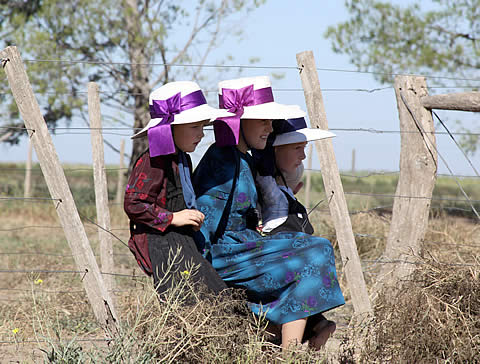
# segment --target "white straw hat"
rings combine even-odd
[[[212,121],[220,117],[232,116],[233,114],[225,110],[217,109],[212,107],[207,104],[203,93],[197,83],[190,81],[178,81],[168,83],[151,92],[149,99],[149,103],[151,118],[146,127],[131,137],[132,139],[146,136],[148,129],[152,128],[160,124],[167,117],[164,113],[166,108],[171,110],[175,109],[173,116],[173,120],[169,123],[170,125],[191,123],[207,120]],[[158,107],[159,104],[163,104],[161,112]]]
[[[281,120],[274,120],[273,125],[273,134],[275,138],[272,146],[277,146],[317,140],[335,137],[336,135],[329,131],[321,129],[307,128],[307,126],[304,118],[295,118],[297,119]]]
[[[231,90],[239,90],[249,86],[253,86],[254,97],[258,102],[247,107],[247,105],[243,106],[243,113],[240,118],[245,119],[286,119],[297,118],[306,116],[306,113],[296,105],[287,105],[278,103],[274,101],[271,86],[270,80],[268,76],[258,76],[256,77],[252,77],[221,81],[218,85],[219,89],[219,96],[220,100],[224,99],[224,89]],[[228,109],[222,100],[219,107]]]
[[[270,80],[268,76],[259,76],[257,77],[241,78],[219,82],[219,105],[221,109],[225,109],[235,114],[234,116],[224,118],[222,117],[215,121],[214,125],[216,142],[218,146],[237,145],[239,140],[241,119],[261,119],[265,120],[297,118],[304,117],[306,114],[298,106],[281,104],[274,101]]]

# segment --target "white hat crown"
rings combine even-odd
[[[234,115],[228,111],[210,107],[204,99],[199,105],[186,109],[174,115],[174,120],[169,124],[174,125],[192,123],[207,120],[212,121],[220,117],[226,117]],[[202,95],[197,95],[201,99],[203,96],[203,92],[197,83],[192,81],[174,81],[166,84],[152,91],[149,97],[149,105],[151,108],[155,101],[164,101],[169,99],[178,94],[183,98],[195,92],[200,92]],[[152,118],[146,126],[140,131],[132,136],[131,139],[147,136],[148,130],[158,125],[163,122],[163,118]]]
[[[181,98],[196,91],[201,90],[199,86],[196,82],[190,81],[175,81],[166,84],[154,90],[150,93],[149,100],[149,105],[153,105],[153,100],[166,100],[171,97],[179,93],[181,94]]]
[[[240,89],[248,86],[253,85],[254,90],[262,89],[271,87],[271,83],[268,76],[259,76],[255,77],[249,77],[222,81],[218,83],[219,90],[219,94],[222,95],[222,89]]]

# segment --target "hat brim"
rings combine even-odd
[[[175,114],[174,121],[170,124],[173,125],[193,123],[205,120],[212,121],[219,118],[233,116],[234,114],[222,109],[217,109],[212,107],[207,104],[205,104],[183,111],[179,114]],[[150,120],[146,126],[140,131],[132,136],[131,135],[131,139],[143,137],[147,135],[147,131],[151,128],[156,126],[164,119],[160,118],[155,118]]]
[[[319,129],[303,128],[298,130],[282,134],[277,135],[273,144],[273,146],[277,146],[297,143],[313,141],[335,137],[336,135],[330,131]]]
[[[244,119],[286,119],[292,119],[296,118],[305,117],[306,113],[297,106],[295,105],[289,105],[281,104],[274,102],[267,103],[251,106],[244,107],[244,112],[241,118]]]

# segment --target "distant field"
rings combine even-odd
[[[353,175],[343,172],[341,178],[350,212],[353,211],[383,207],[387,210],[391,209],[394,198],[389,196],[395,195],[399,174],[382,174],[369,171],[362,171]],[[457,184],[455,178],[451,177],[440,176],[437,179],[433,193],[432,208],[432,213],[445,213],[451,215],[455,215],[469,217],[474,217],[472,210]],[[477,210],[480,211],[480,178],[460,178],[459,182]],[[312,194],[310,206],[314,206],[319,201],[325,197],[322,177],[319,172],[312,172]],[[303,202],[306,195],[304,191],[300,193],[300,198]]]
[[[355,211],[383,207],[387,210],[391,209],[394,199],[390,196],[395,194],[399,174],[392,174],[385,172],[360,171],[353,175],[346,173],[342,173],[342,181],[350,211]],[[443,212],[448,214],[469,217],[474,217],[472,210],[453,177],[439,176],[433,193],[432,210],[433,214]],[[76,202],[79,207],[94,203],[93,176],[92,167],[88,165],[82,165],[68,164],[63,167]],[[0,196],[22,197],[24,189],[25,165],[12,163],[0,163]],[[480,211],[480,178],[460,178],[459,182],[477,210]],[[38,163],[32,166],[33,197],[50,197]],[[312,172],[312,187],[310,203],[309,207],[313,207],[321,200],[325,198],[322,177],[320,172]],[[109,196],[110,200],[114,199],[118,172],[116,165],[107,166],[107,173]],[[303,188],[298,196],[304,203],[305,193]],[[326,206],[323,202],[316,208],[320,210]]]

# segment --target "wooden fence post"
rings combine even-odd
[[[85,230],[83,226],[53,143],[39,106],[32,89],[19,52],[15,46],[11,46],[4,49],[0,54],[11,90],[26,127],[31,130],[33,134],[31,138],[44,176],[55,206],[68,243],[87,294],[97,320],[101,326],[107,330],[111,335],[115,335],[118,329],[117,317],[111,297],[105,287],[103,279],[90,246]]]
[[[351,295],[354,308],[356,314],[370,313],[372,310],[355,241],[346,201],[334,152],[331,139],[316,141],[316,146],[322,172],[323,180],[331,214],[335,228],[341,254],[343,265]],[[297,63],[299,68],[309,116],[312,127],[328,130],[328,125],[317,71],[312,51],[307,51],[297,54]]]
[[[125,174],[124,167],[124,158],[125,144],[125,140],[123,139],[121,140],[120,149],[120,158],[118,174],[117,181],[116,195],[115,202],[117,204],[121,204],[124,195],[125,189],[125,185],[124,178]]]
[[[430,109],[436,109],[455,110],[475,112],[480,112],[480,92],[465,92],[461,93],[456,93],[436,95],[430,96],[426,95],[421,98],[422,104],[425,108]]]
[[[107,274],[103,276],[106,288],[110,291],[114,289],[114,279],[113,275],[108,275],[114,272],[114,266],[112,240],[110,235],[111,225],[110,214],[108,204],[108,191],[107,178],[105,168],[101,117],[99,87],[95,82],[88,82],[88,105],[91,135],[94,180],[97,217],[97,223],[100,227],[98,229],[100,248],[100,258],[102,271]]]
[[[28,149],[26,165],[25,177],[24,188],[24,198],[28,198],[32,196],[31,195],[32,163],[33,145],[31,139],[32,138],[29,138],[28,143]]]
[[[400,164],[400,173],[394,200],[391,223],[384,256],[387,263],[383,264],[380,275],[379,289],[386,284],[397,284],[399,280],[406,278],[414,269],[415,256],[420,253],[422,243],[427,227],[432,194],[436,179],[437,165],[437,151],[434,125],[431,112],[422,105],[421,98],[428,95],[425,77],[403,76],[396,76],[395,81],[395,90],[400,121],[401,139]],[[396,263],[388,263],[395,259]]]

